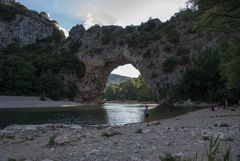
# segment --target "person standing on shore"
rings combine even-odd
[[[148,122],[149,115],[149,111],[148,106],[145,106],[144,115],[146,123],[147,122]]]

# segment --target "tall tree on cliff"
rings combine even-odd
[[[200,22],[196,25],[199,27],[206,27],[212,31],[219,32],[223,35],[222,42],[222,49],[220,53],[220,72],[223,78],[226,79],[228,87],[231,88],[240,88],[240,1],[238,0],[189,0],[188,2],[191,8],[201,13]]]

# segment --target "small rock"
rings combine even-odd
[[[43,160],[41,161],[53,161],[55,160],[47,159],[45,159]]]
[[[56,136],[56,138],[54,140],[56,144],[62,145],[68,143],[77,139],[76,136],[69,135],[67,134],[63,134],[65,135]]]
[[[151,122],[151,125],[161,125],[161,122],[159,121],[155,121]]]
[[[102,134],[102,136],[109,137],[111,137],[116,135],[120,135],[122,134],[118,131],[114,130],[114,128],[110,127],[111,128],[107,128]]]
[[[15,139],[15,135],[14,132],[12,132],[7,130],[3,130],[1,131],[0,132],[0,138],[3,139],[3,138],[8,139]]]

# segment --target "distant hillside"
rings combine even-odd
[[[128,79],[130,79],[130,77],[118,75],[116,74],[111,74],[108,79],[108,80],[107,84],[119,83]]]

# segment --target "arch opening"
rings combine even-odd
[[[144,101],[155,102],[156,100],[156,95],[148,84],[141,75],[141,73],[131,64],[126,64],[124,65],[118,66],[117,68],[113,69],[111,73],[109,74],[108,78],[104,92],[104,101],[111,102],[139,102]]]

